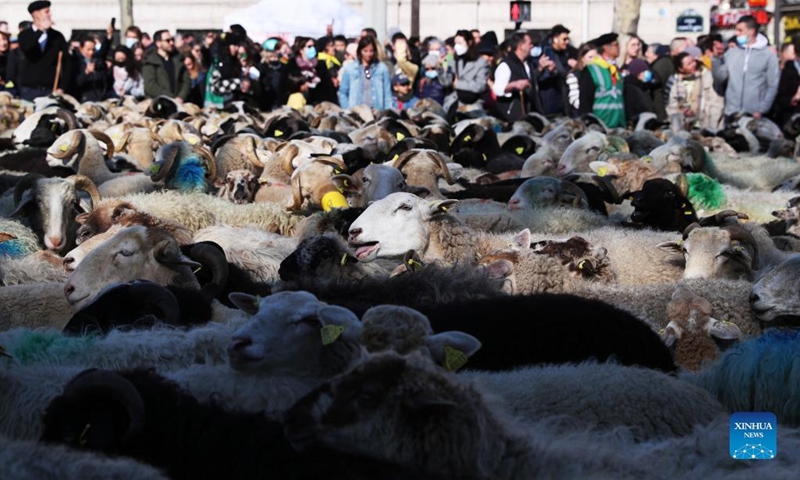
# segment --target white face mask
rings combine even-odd
[[[125,46],[130,49],[132,49],[135,44],[137,43],[137,39],[135,38],[126,37],[125,40]]]
[[[460,43],[456,43],[454,46],[454,50],[456,54],[456,55],[460,56],[465,54],[468,50],[468,47],[465,45]]]
[[[530,54],[531,57],[538,57],[542,55],[542,48],[538,46],[536,46],[532,48]]]

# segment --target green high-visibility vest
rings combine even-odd
[[[595,92],[593,109],[593,113],[604,122],[608,128],[626,127],[625,110],[623,88],[623,79],[620,77],[614,85],[610,71],[595,64],[591,64],[586,67],[591,75],[593,81],[597,88]]]

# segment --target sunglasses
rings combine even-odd
[[[174,43],[174,39],[173,38],[169,38],[167,39],[162,39],[162,41],[170,43]]]

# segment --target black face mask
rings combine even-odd
[[[123,61],[114,61],[113,63],[114,65],[119,67],[123,67],[125,66],[125,62]]]
[[[345,51],[338,51],[338,50],[335,52],[335,56],[337,60],[341,63],[343,63],[345,59]]]

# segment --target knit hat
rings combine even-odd
[[[496,45],[493,45],[489,42],[482,40],[478,43],[477,51],[479,54],[494,55],[496,50]]]
[[[631,61],[627,66],[627,70],[628,70],[631,76],[636,77],[643,72],[649,69],[647,62],[641,59],[636,58]]]

